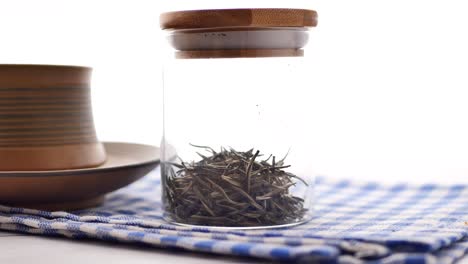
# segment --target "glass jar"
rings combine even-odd
[[[163,200],[166,219],[175,224],[237,228],[260,228],[287,226],[306,222],[312,215],[314,180],[313,161],[308,160],[307,154],[310,149],[307,140],[307,82],[310,76],[305,63],[304,48],[308,41],[310,28],[317,25],[316,11],[299,9],[223,9],[169,12],[161,15],[161,27],[166,31],[170,48],[164,68],[163,138],[161,144]]]

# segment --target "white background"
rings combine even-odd
[[[158,15],[163,9],[221,7],[262,6],[311,7],[319,12],[319,26],[312,31],[312,40],[306,52],[312,63],[308,88],[319,112],[311,112],[309,125],[322,128],[323,133],[315,134],[313,139],[304,138],[304,142],[313,142],[318,154],[310,157],[319,173],[336,177],[350,177],[388,181],[431,181],[468,182],[468,21],[466,0],[442,0],[357,0],[285,1],[263,1],[173,1],[170,6],[162,6],[163,1],[148,0],[78,1],[14,1],[0,0],[0,63],[28,63],[85,65],[94,67],[93,86],[93,102],[96,126],[101,140],[138,142],[159,145],[162,130],[161,111],[161,53],[163,41],[158,24]]]

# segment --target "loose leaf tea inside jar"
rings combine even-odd
[[[252,149],[244,152],[223,148],[218,152],[209,147],[191,145],[198,148],[204,149],[206,153],[196,153],[201,157],[200,161],[169,163],[163,164],[167,174],[165,181],[164,197],[166,212],[178,222],[187,224],[221,226],[237,226],[244,227],[287,224],[300,221],[306,212],[303,199],[291,194],[291,190],[299,181],[307,186],[306,182],[297,176],[285,170],[291,166],[284,163],[286,157],[278,161],[272,154],[267,158],[262,160],[263,155],[257,150]]]

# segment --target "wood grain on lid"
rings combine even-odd
[[[236,27],[315,27],[317,24],[317,14],[315,10],[297,9],[275,9],[267,8],[265,9],[230,9],[179,11],[163,13],[160,17],[160,24],[162,29],[171,29],[175,30],[188,29],[211,28]]]

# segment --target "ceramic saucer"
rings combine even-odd
[[[103,142],[104,147],[107,153],[107,161],[100,166],[92,168],[67,170],[35,171],[0,171],[0,204],[10,206],[50,210],[73,210],[96,206],[103,202],[105,194],[125,186],[139,179],[155,168],[159,162],[159,148],[146,145],[127,143]]]

